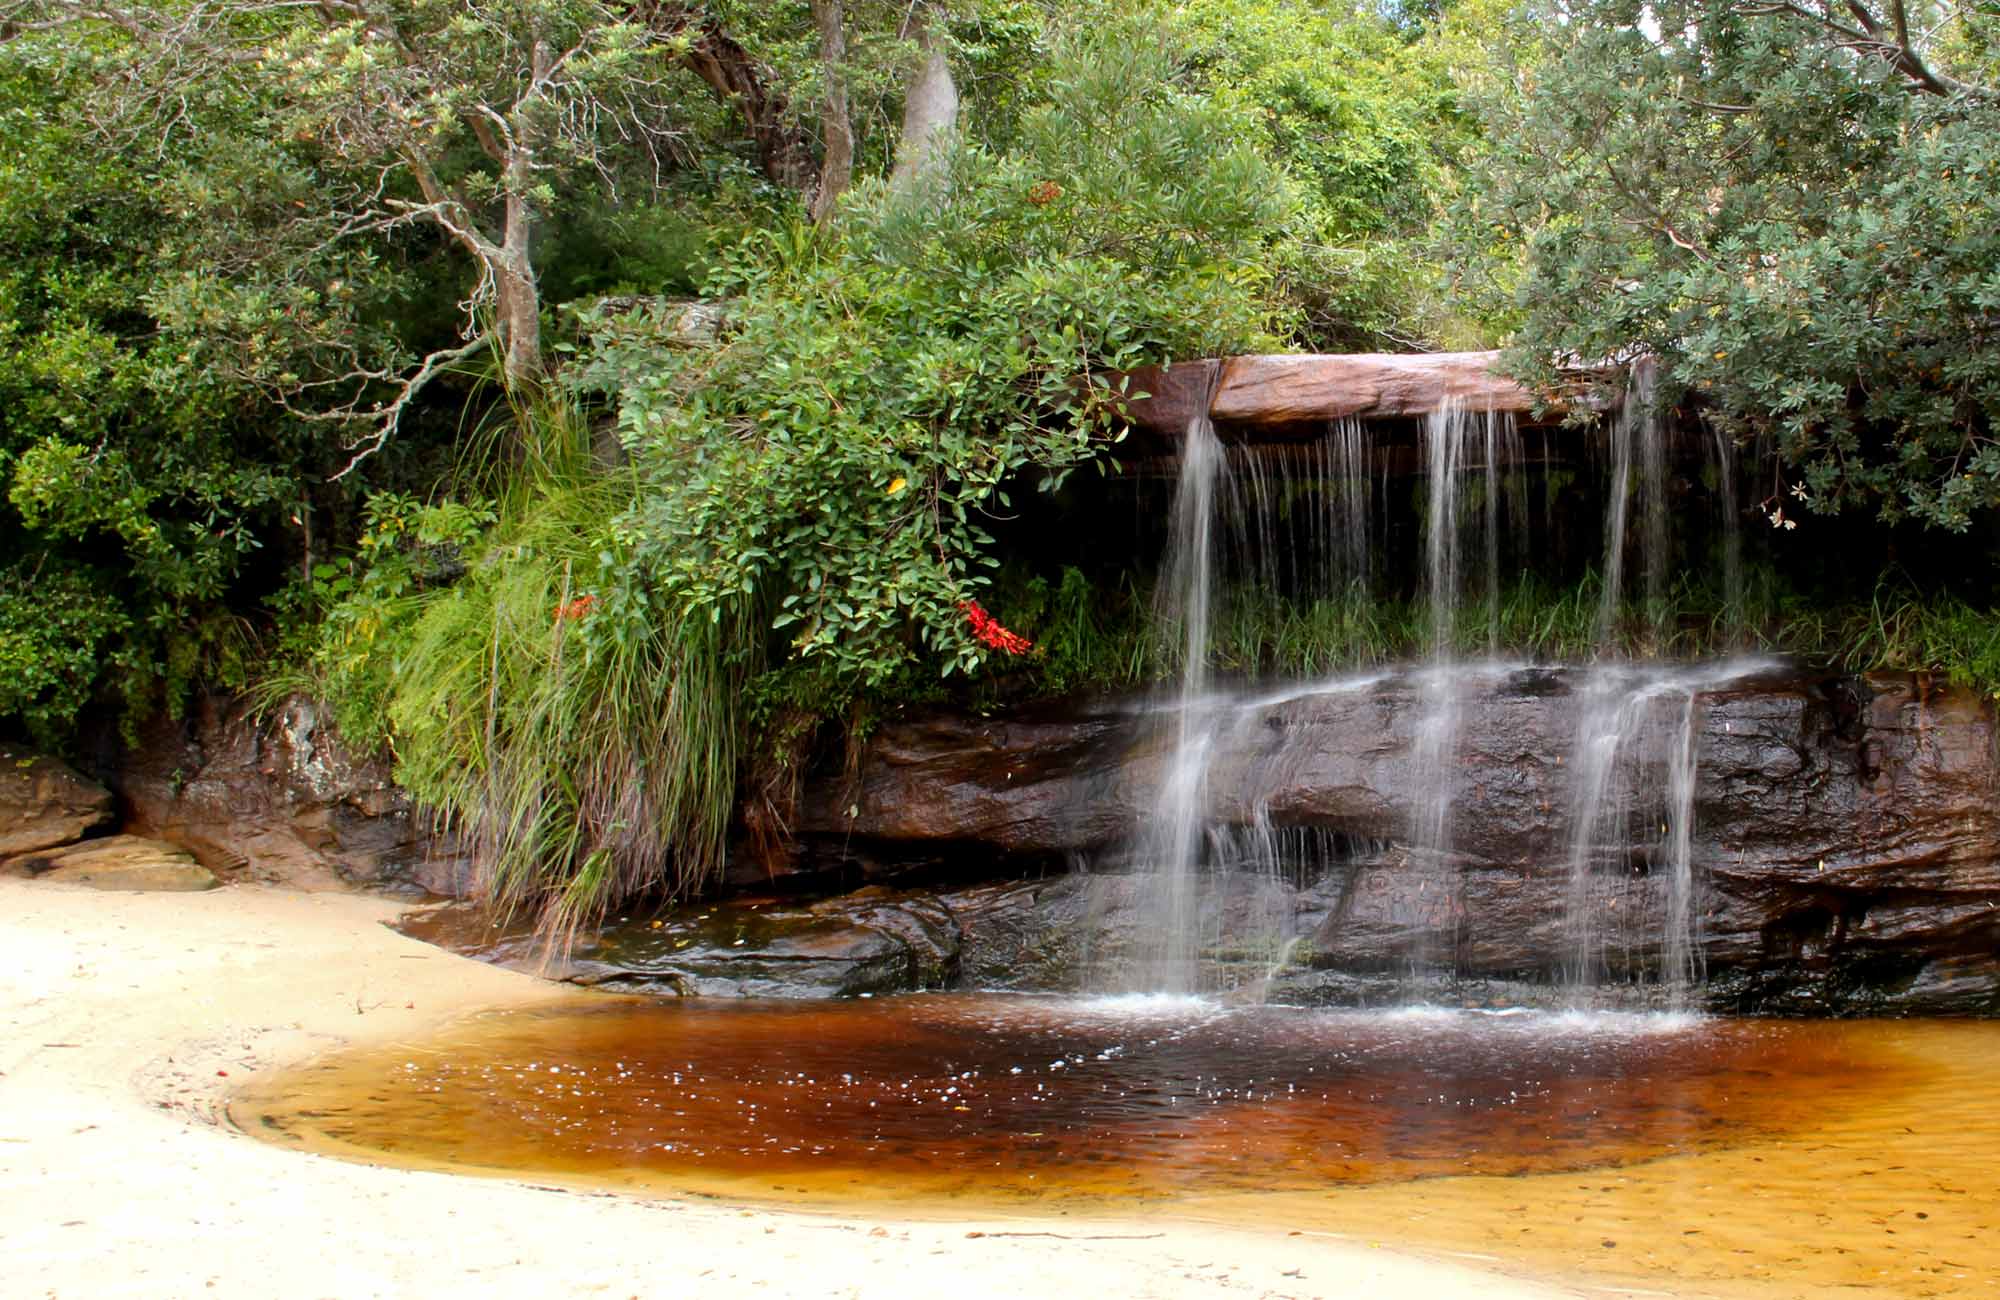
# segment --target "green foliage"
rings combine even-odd
[[[1041,99],[1048,30],[1053,20],[1083,27],[1096,15],[1117,16],[1099,0],[1071,0],[1057,7],[1042,0],[954,0],[949,4],[925,7],[924,19],[946,49],[962,97],[959,129],[968,138],[996,151],[1009,149],[1023,112]],[[910,27],[917,8],[888,0],[843,0],[847,53],[844,73],[856,141],[857,175],[882,175],[888,172],[901,128],[902,99],[909,73],[922,57]],[[817,134],[827,75],[809,5],[803,0],[774,4],[756,0],[713,0],[704,11],[756,53],[783,95],[785,111],[793,122]]]
[[[497,501],[419,503],[407,495],[379,492],[368,501],[360,542],[346,564],[321,564],[294,595],[300,620],[318,614],[292,648],[306,669],[268,678],[265,691],[276,696],[302,687],[333,701],[337,724],[349,742],[389,744],[399,782],[444,819],[475,853],[480,894],[499,911],[532,913],[545,933],[560,940],[597,919],[611,902],[645,890],[668,895],[695,890],[718,870],[736,786],[742,676],[722,656],[729,625],[668,622],[645,593],[606,585],[612,554],[609,524],[635,500],[636,479],[593,462],[590,424],[581,411],[546,402],[518,413],[521,429],[506,441],[528,451]]]
[[[1308,5],[1285,0],[1200,0],[1175,8],[1176,29],[1188,44],[1195,82],[1243,113],[1266,155],[1285,166],[1300,198],[1291,231],[1276,256],[1282,292],[1302,307],[1298,341],[1313,351],[1365,350],[1433,341],[1454,327],[1428,245],[1431,224],[1453,189],[1452,167],[1477,140],[1436,42],[1416,41],[1372,8]]]
[[[844,680],[879,686],[916,661],[953,673],[974,669],[984,656],[962,613],[995,562],[981,516],[1010,510],[1009,484],[1021,477],[1048,488],[1108,446],[1104,393],[1077,387],[1075,376],[1175,356],[1256,346],[1270,337],[1258,251],[1281,213],[1282,181],[1247,143],[1232,111],[1172,84],[1173,54],[1154,28],[1133,25],[1069,39],[1053,58],[1047,101],[1023,116],[1016,151],[1003,156],[962,145],[929,190],[901,197],[877,190],[854,194],[833,233],[798,227],[750,242],[726,257],[710,291],[732,297],[728,336],[717,350],[673,350],[635,326],[616,332],[585,370],[583,381],[619,393],[621,430],[646,485],[621,527],[620,587],[654,594],[671,621],[764,625],[777,633],[770,661],[826,659]],[[735,652],[753,658],[767,649],[757,636]]]
[[[1667,360],[1670,378],[1733,436],[1769,440],[1790,473],[1766,511],[1865,509],[1963,531],[1976,511],[2000,502],[2000,448],[1994,441],[2000,374],[2000,90],[1973,86],[1936,94],[1887,58],[1854,54],[1851,44],[1798,11],[1709,0],[1645,6],[1624,0],[1565,7],[1565,21],[1544,28],[1549,49],[1517,78],[1491,81],[1484,105],[1495,147],[1465,233],[1473,256],[1496,238],[1527,248],[1518,356],[1533,378],[1566,360],[1654,352]],[[1928,54],[1939,74],[1987,75],[1971,51],[1994,25],[1971,9],[1942,9]]]
[[[1769,570],[1753,575],[1747,602],[1751,628],[1760,646],[1821,660],[1851,672],[1885,670],[1933,673],[1992,698],[2000,698],[2000,608],[1918,585],[1908,575],[1885,570],[1866,601],[1835,602],[1785,586]]]
[[[191,681],[241,682],[245,648],[243,584],[305,498],[296,479],[323,456],[303,427],[271,408],[263,394],[336,336],[350,359],[377,334],[356,319],[384,283],[370,262],[293,244],[290,282],[251,272],[242,260],[273,242],[267,219],[312,184],[309,170],[262,141],[253,108],[210,86],[188,86],[179,123],[199,136],[167,157],[111,147],[73,107],[90,71],[92,47],[25,37],[5,45],[0,76],[0,254],[0,551],[36,559],[12,568],[11,591],[48,585],[51,616],[33,629],[16,622],[0,712],[51,738],[102,694],[136,711],[177,702]]]
[[[1978,607],[1962,600],[1927,597],[1885,583],[1866,612],[1852,615],[1840,638],[1839,661],[1852,670],[1892,669],[1937,672],[1953,683],[2000,700],[2000,610]]]
[[[398,670],[414,636],[426,596],[466,573],[466,557],[480,549],[486,529],[498,521],[491,503],[443,501],[426,505],[405,494],[380,492],[367,499],[358,544],[343,562],[323,561],[314,565],[311,574],[279,597],[292,642],[280,649],[280,660],[296,669],[266,673],[261,692],[277,698],[299,689],[331,703],[337,728],[348,743],[366,751],[390,743],[389,709],[397,687]]]
[[[130,617],[90,574],[66,571],[25,571],[17,567],[0,573],[0,714],[19,718],[38,743],[58,744],[71,720],[84,708],[97,684],[101,649],[129,632]]]
[[[1110,589],[1102,588],[1079,568],[1064,566],[1053,583],[1043,575],[1024,576],[1017,571],[1002,571],[993,598],[993,609],[1004,627],[1027,630],[1036,646],[1025,669],[1033,675],[1033,693],[1056,696],[1077,692],[1121,689],[1151,682],[1157,673],[1157,647],[1146,626],[1147,598],[1138,591],[1131,574],[1122,574]],[[1018,667],[995,663],[996,672]]]
[[[1916,585],[1903,575],[1888,575],[1864,599],[1836,601],[1791,585],[1769,566],[1752,570],[1740,607],[1728,608],[1721,590],[1696,571],[1684,572],[1664,598],[1669,617],[1632,600],[1614,614],[1610,650],[1625,657],[1683,659],[1755,651],[1793,655],[1852,672],[1884,670],[1929,672],[2000,699],[2000,609]],[[982,681],[982,703],[1085,692],[1122,691],[1168,680],[1181,671],[1177,644],[1162,644],[1150,622],[1151,582],[1128,571],[1094,581],[1076,568],[1064,568],[1056,578],[1008,576],[994,605],[1003,622],[1036,642],[1031,656]],[[1432,620],[1425,602],[1352,590],[1330,598],[1292,599],[1259,584],[1229,584],[1215,594],[1208,670],[1230,679],[1308,678],[1415,660],[1428,653]],[[1465,658],[1497,652],[1542,663],[1584,663],[1604,651],[1596,635],[1601,589],[1596,573],[1568,585],[1529,573],[1491,599],[1468,600],[1454,610],[1454,653]]]
[[[645,890],[672,893],[694,889],[718,870],[736,785],[736,682],[724,666],[717,642],[732,629],[703,622],[665,628],[639,593],[599,594],[605,521],[630,499],[631,483],[615,479],[541,485],[518,513],[503,518],[472,575],[427,604],[399,666],[389,713],[395,729],[399,777],[420,800],[443,811],[477,849],[482,896],[503,910],[531,910],[546,933],[563,936],[600,917],[609,903]]]

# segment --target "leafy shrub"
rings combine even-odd
[[[1283,209],[1284,181],[1248,144],[1235,112],[1176,86],[1173,52],[1157,29],[1131,24],[1068,39],[1054,56],[1045,103],[1023,116],[1015,151],[999,156],[962,144],[934,180],[914,193],[864,192],[852,196],[837,230],[776,232],[727,254],[709,292],[732,299],[728,336],[716,350],[680,351],[631,329],[595,357],[583,381],[619,395],[621,432],[645,485],[622,525],[621,584],[653,594],[673,620],[760,622],[783,636],[769,648],[771,663],[824,657],[848,680],[879,686],[916,661],[950,673],[973,670],[985,656],[963,613],[996,562],[981,517],[1010,510],[1012,482],[1050,487],[1112,444],[1107,394],[1077,384],[1077,376],[1180,356],[1262,346],[1273,338],[1260,254]]]

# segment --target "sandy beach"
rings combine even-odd
[[[230,1092],[264,1073],[341,1046],[413,1036],[473,1010],[591,996],[442,953],[384,928],[400,907],[380,898],[235,887],[206,894],[119,894],[5,878],[0,886],[0,1224],[0,1294],[11,1297],[741,1296],[1047,1296],[1542,1296],[1579,1294],[1320,1234],[1254,1233],[1190,1224],[1054,1219],[902,1219],[779,1212],[763,1207],[577,1192],[519,1182],[375,1167],[282,1150],[235,1131],[225,1113]]]

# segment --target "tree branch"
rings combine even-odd
[[[394,397],[359,415],[349,412],[344,417],[367,419],[375,424],[373,432],[350,448],[354,453],[347,464],[327,481],[338,481],[352,472],[365,460],[380,450],[396,431],[405,412],[420,392],[438,375],[495,343],[490,333],[481,333],[460,346],[427,354],[416,370],[400,380]]]
[[[1910,29],[1904,0],[1888,0],[1887,21],[1861,0],[1842,0],[1841,7],[1853,20],[1853,26],[1836,19],[1832,6],[1816,11],[1792,0],[1780,0],[1739,6],[1736,12],[1748,16],[1790,16],[1840,37],[1840,43],[1862,54],[1884,60],[1921,93],[1947,97],[1959,94],[1989,102],[2000,100],[2000,89],[1958,79],[1931,67],[1918,48]]]

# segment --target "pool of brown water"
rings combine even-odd
[[[936,995],[833,1003],[611,1001],[602,1006],[486,1015],[437,1040],[328,1059],[237,1105],[247,1128],[396,1159],[578,1178],[824,1198],[855,1194],[978,1198],[1163,1197],[1199,1192],[1305,1190],[1451,1174],[1515,1174],[1614,1165],[1777,1135],[1900,1088],[1898,1063],[1858,1052],[1837,1027],[1794,1022],[1691,1020],[1638,1015],[1446,1012],[1315,1012],[1153,999],[1084,1000]]]
[[[1676,1020],[1638,1016],[1429,1012],[1352,1013],[1218,1007],[1191,1002],[936,996],[820,1004],[613,999],[474,1017],[438,1038],[326,1058],[238,1097],[230,1110],[238,1126],[272,1140],[367,1160],[605,1186],[769,1200],[852,1213],[1022,1210],[1214,1222],[1432,1249],[1630,1293],[1761,1297],[2000,1296],[2000,1022]]]

